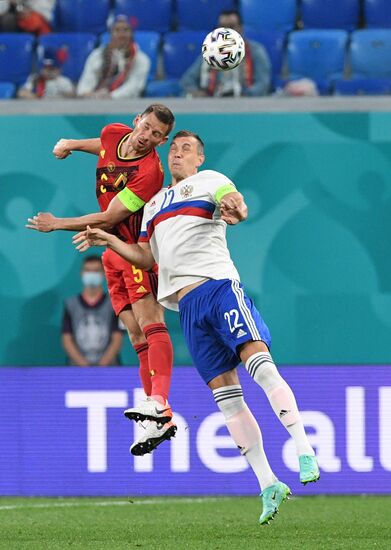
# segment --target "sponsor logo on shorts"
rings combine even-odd
[[[238,333],[237,334],[237,338],[240,338],[247,335],[247,331],[246,333],[243,329],[239,329]]]

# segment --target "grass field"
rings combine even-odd
[[[364,497],[311,497],[293,498],[283,505],[277,519],[269,525],[260,527],[257,523],[260,506],[257,498],[173,498],[139,499],[88,498],[56,499],[32,498],[0,498],[0,549],[77,549],[114,550],[136,548],[159,550],[180,550],[185,549],[204,550],[245,550],[260,549],[265,550],[370,549],[391,549],[391,496],[378,497],[368,496]]]

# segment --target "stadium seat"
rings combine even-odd
[[[345,53],[348,37],[348,33],[343,30],[305,30],[292,32],[289,37],[287,50],[289,75],[289,80],[305,77],[313,79],[316,83],[321,93],[327,93],[332,79],[341,77],[344,70],[345,57]]]
[[[177,0],[176,4],[177,10],[177,21],[179,30],[206,30],[205,35],[206,34],[218,26],[218,18],[221,11],[234,9],[235,5],[234,0],[213,0],[213,3],[209,0]]]
[[[144,94],[145,97],[175,97],[181,95],[181,88],[177,79],[168,79],[164,80],[158,80],[149,82],[146,87]]]
[[[148,55],[151,61],[151,66],[148,78],[153,79],[156,73],[159,49],[161,38],[160,34],[156,32],[152,31],[134,31],[134,37],[141,50]],[[105,45],[109,43],[110,39],[110,32],[104,32],[100,37],[99,41],[100,45]]]
[[[349,52],[352,77],[379,78],[391,78],[391,29],[365,29],[352,32]]]
[[[281,73],[283,61],[285,40],[285,33],[277,31],[255,31],[251,29],[247,30],[245,27],[244,34],[247,39],[256,41],[262,44],[268,53],[271,62],[272,70],[272,76],[274,83]]]
[[[3,100],[7,100],[13,98],[15,95],[16,87],[14,83],[10,82],[0,82],[0,99]]]
[[[110,4],[110,0],[57,0],[55,15],[55,27],[60,32],[81,32],[100,33],[107,29],[107,19],[109,14]]]
[[[31,72],[32,66],[32,59],[34,42],[34,38],[31,34],[8,33],[0,33],[0,81],[9,81],[18,84],[23,84]]]
[[[88,56],[95,47],[96,37],[94,34],[84,33],[55,33],[51,34],[40,36],[38,52],[41,58],[44,49],[49,48],[55,50],[61,50],[64,60],[62,68],[63,74],[75,82],[78,80],[83,70],[85,62]]]
[[[124,14],[129,16],[134,30],[149,30],[163,33],[171,30],[172,18],[172,0],[148,0],[116,0],[115,7],[115,15]]]
[[[344,80],[343,79],[335,81],[333,95],[340,95],[349,96],[356,95],[386,95],[391,93],[391,81],[388,79],[372,79],[356,78],[358,79]]]
[[[240,0],[241,12],[244,24],[249,28],[256,30],[269,30],[288,31],[292,30],[295,26],[297,11],[297,7],[296,0]]]
[[[360,11],[360,0],[301,0],[301,8],[300,17],[305,29],[306,28],[341,29],[352,30],[358,27]]]
[[[167,79],[179,79],[201,53],[201,48],[205,33],[202,31],[179,31],[167,33],[164,38],[163,49],[163,58],[165,73]]]
[[[365,22],[367,27],[384,28],[391,27],[391,4],[389,0],[364,0],[364,14]]]

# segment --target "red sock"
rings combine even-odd
[[[156,399],[164,404],[168,398],[171,378],[173,359],[173,350],[171,340],[165,324],[161,323],[155,323],[144,327],[143,331],[148,343],[148,354],[149,368],[152,386],[151,395]]]
[[[139,376],[144,389],[145,394],[150,397],[152,387],[151,376],[149,367],[148,354],[148,343],[140,344],[133,346],[138,356],[140,365],[139,368]]]

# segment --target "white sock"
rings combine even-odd
[[[224,416],[227,426],[232,438],[252,468],[259,482],[261,490],[272,485],[278,481],[270,466],[264,451],[261,431],[254,417],[244,401],[242,389],[240,385],[234,385],[230,386],[226,386],[213,390],[213,394],[217,405]]]
[[[291,389],[279,373],[271,357],[270,353],[266,352],[261,352],[253,355],[247,360],[245,366],[250,375],[265,392],[268,399],[275,413],[294,441],[296,448],[297,455],[315,455],[314,451],[307,438],[294,395]]]

